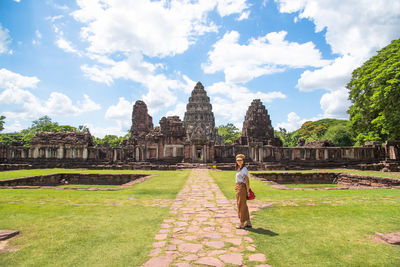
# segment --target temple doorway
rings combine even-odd
[[[196,158],[197,160],[201,160],[202,161],[203,160],[203,156],[202,149],[200,148],[196,148]]]

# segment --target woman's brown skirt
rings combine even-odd
[[[247,193],[246,184],[244,183],[240,183],[235,185],[236,197],[237,202],[238,216],[240,220],[241,223],[245,223],[244,222],[249,220],[249,212],[248,207],[246,202],[247,200]]]

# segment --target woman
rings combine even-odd
[[[242,154],[238,154],[236,157],[236,164],[235,168],[237,172],[236,175],[236,183],[235,187],[237,204],[238,212],[238,216],[240,220],[240,224],[235,228],[240,229],[251,228],[252,226],[250,219],[249,212],[247,204],[247,197],[249,194],[249,184],[248,171],[245,165],[245,156]],[[244,223],[247,221],[247,224]]]

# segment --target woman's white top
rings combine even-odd
[[[246,167],[241,168],[243,169],[237,171],[236,176],[236,183],[244,183],[245,181],[245,176],[248,176],[248,171]]]

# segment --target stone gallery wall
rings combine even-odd
[[[245,154],[248,162],[256,163],[262,166],[278,166],[274,169],[286,169],[278,167],[297,168],[330,167],[356,167],[364,169],[380,170],[386,166],[390,167],[388,171],[397,171],[399,159],[392,156],[395,155],[393,147],[387,145],[371,147],[338,147],[308,148],[296,147],[292,148],[265,146],[218,145],[203,147],[204,157],[212,159],[209,163],[234,163],[234,156],[239,153]],[[90,147],[49,146],[31,147],[0,146],[0,164],[5,165],[12,169],[13,163],[22,166],[29,164],[39,167],[48,167],[91,168],[102,165],[127,164],[151,163],[161,165],[175,164],[183,162],[191,162],[189,155],[198,147],[185,144],[183,145],[164,145],[163,148],[169,148],[169,157],[159,158],[149,158],[149,149],[144,146],[122,147],[118,148]],[[187,157],[177,155],[181,148]],[[164,153],[161,145],[157,152]],[[381,161],[388,161],[382,165]],[[387,150],[393,152],[388,154]]]

